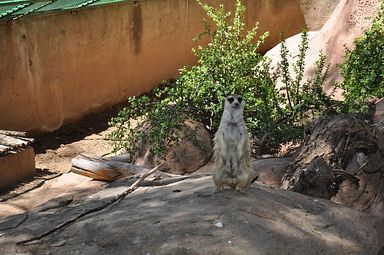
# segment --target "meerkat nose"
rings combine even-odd
[[[239,102],[235,102],[234,105],[234,106],[238,107],[239,106]]]

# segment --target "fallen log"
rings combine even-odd
[[[371,209],[377,215],[377,208],[384,208],[383,200],[384,156],[384,136],[382,131],[373,125],[372,116],[352,114],[341,115],[322,118],[315,126],[309,138],[295,156],[282,179],[282,187],[286,189],[316,197],[326,198],[353,208],[363,211]]]
[[[71,171],[78,174],[86,176],[92,178],[96,180],[107,181],[113,181],[119,178],[132,175],[139,174],[139,175],[147,173],[150,169],[133,164],[120,161],[125,158],[124,156],[105,158],[94,156],[83,155],[79,155],[72,159],[72,166]]]

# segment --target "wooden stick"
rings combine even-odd
[[[148,187],[163,186],[175,183],[186,180],[191,179],[204,177],[212,175],[208,173],[206,174],[200,174],[181,176],[169,177],[165,179],[157,180],[146,180],[140,185],[143,187]]]
[[[334,172],[346,175],[350,177],[351,180],[352,178],[354,182],[359,183],[360,179],[354,175],[346,171],[339,169],[333,169],[333,173]]]
[[[55,227],[48,230],[39,235],[16,243],[18,245],[25,244],[32,241],[40,240],[40,239],[49,235],[56,231],[65,227],[73,223],[79,219],[91,213],[99,211],[116,202],[117,201],[121,200],[130,193],[131,193],[138,188],[141,182],[146,178],[158,170],[164,163],[161,163],[161,164],[157,166],[148,172],[143,174],[140,178],[133,183],[129,188],[122,193],[118,195],[104,204],[101,205],[94,208],[92,208],[78,215],[67,221],[60,224]]]
[[[0,134],[12,136],[18,136],[25,137],[27,133],[25,132],[17,131],[5,130],[1,130],[0,128]]]

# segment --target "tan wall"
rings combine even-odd
[[[143,0],[136,6],[129,2],[120,4],[108,5],[101,8],[83,9],[73,13],[68,12],[54,15],[30,16],[11,23],[0,23],[0,128],[38,132],[51,131],[59,128],[64,123],[81,118],[88,112],[99,110],[104,107],[125,101],[128,95],[138,94],[149,90],[162,81],[177,76],[179,67],[196,63],[190,49],[194,46],[192,38],[202,30],[204,13],[194,0]],[[304,25],[304,19],[300,7],[299,0],[244,0],[247,6],[246,21],[250,24],[260,21],[260,32],[270,30],[271,36],[263,50],[270,48],[277,43],[280,31],[284,29],[287,36],[292,35],[300,31]],[[234,0],[220,1],[210,0],[211,3],[223,2],[227,6],[233,5]]]
[[[0,192],[4,191],[22,181],[29,177],[33,176],[35,173],[35,154],[33,148],[28,146],[20,150],[16,153],[11,153],[4,156],[0,157]]]

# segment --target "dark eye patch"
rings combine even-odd
[[[230,104],[232,104],[234,102],[234,98],[232,97],[228,98],[227,99]]]
[[[237,99],[239,103],[241,103],[243,99],[242,97],[238,97],[238,99]]]

